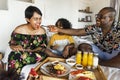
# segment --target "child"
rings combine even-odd
[[[54,35],[50,38],[49,45],[53,53],[57,53],[56,54],[65,58],[67,58],[75,54],[77,50],[75,47],[74,40],[72,36],[61,33],[54,33],[56,34],[52,34]],[[57,27],[65,29],[70,29],[72,25],[71,24],[67,19],[61,18],[59,19],[58,19],[55,25]]]
[[[18,74],[16,70],[16,69],[11,68],[11,69],[8,70],[0,69],[0,80],[21,80],[25,77],[23,76]]]

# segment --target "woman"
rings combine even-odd
[[[23,24],[15,28],[15,29],[12,33],[10,42],[9,43],[10,47],[12,50],[13,51],[9,54],[8,63],[8,68],[16,68],[18,73],[20,73],[22,68],[26,65],[29,64],[33,64],[37,62],[41,61],[47,57],[48,56],[58,57],[56,55],[51,53],[49,50],[49,49],[46,48],[47,44],[47,38],[46,34],[45,29],[41,27],[42,15],[41,11],[36,7],[34,6],[30,6],[26,8],[25,12],[25,16],[27,23],[25,24]]]

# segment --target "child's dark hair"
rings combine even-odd
[[[16,69],[11,69],[13,68],[10,69],[7,71],[3,69],[0,69],[0,80],[21,80],[22,78],[16,71]]]
[[[72,28],[72,26],[71,21],[70,23],[67,19],[63,18],[59,18],[61,19],[58,19],[55,25],[56,25],[57,27],[59,22],[60,24],[63,28],[64,29],[68,29]]]

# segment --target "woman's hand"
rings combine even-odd
[[[24,51],[23,47],[20,45],[11,45],[10,48],[14,51]]]

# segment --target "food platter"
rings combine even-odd
[[[52,64],[51,62],[46,62],[48,63],[43,64],[40,69],[41,72],[46,75],[51,76],[62,77],[68,75],[70,72],[71,67],[67,64],[62,62],[59,62],[59,64],[63,65],[65,68],[65,73],[61,74],[57,74],[56,76],[56,73],[51,73],[50,70],[46,69],[49,67],[46,67]]]
[[[42,62],[35,67],[36,72],[37,72],[41,79],[39,80],[49,80],[47,79],[56,80],[69,80],[71,69],[69,73],[69,68],[70,67],[72,66],[69,66],[68,66],[65,59],[59,58],[47,57],[49,58],[47,58]],[[50,63],[56,61],[57,59],[60,63],[64,63],[62,64],[68,69],[68,73],[67,71],[65,74],[63,74],[56,77],[50,75],[52,74],[48,74],[50,73],[46,71],[45,66],[46,66]],[[100,66],[99,66],[95,69],[91,70],[94,74],[96,78],[96,80],[107,80],[103,72],[102,71]]]

